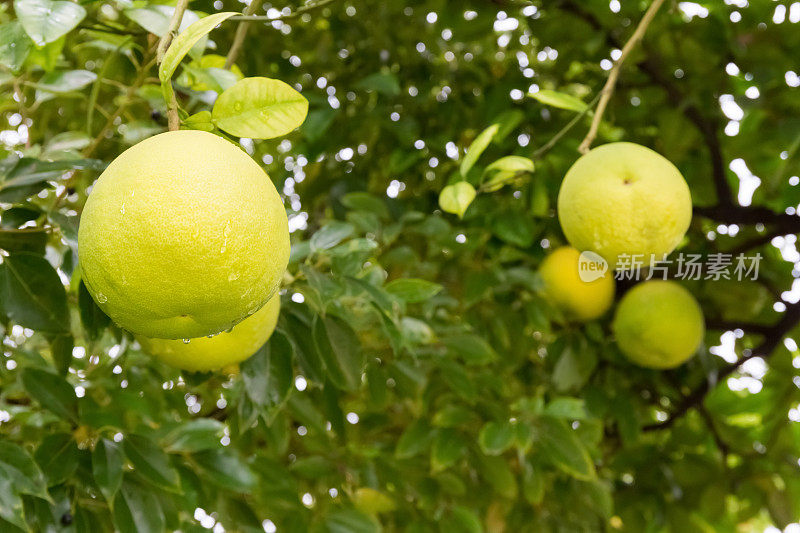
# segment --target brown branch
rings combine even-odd
[[[244,15],[231,17],[229,20],[244,22],[264,22],[285,21],[300,17],[302,15],[330,4],[338,0],[321,0],[313,4],[302,7],[288,14],[275,17],[264,16]]]
[[[622,67],[625,61],[638,42],[642,39],[650,23],[665,0],[653,0],[634,32],[622,49],[620,57],[615,62],[610,71],[606,82],[601,91],[602,95],[599,102],[589,130],[578,149],[582,153],[587,153],[596,136],[606,108],[612,96]]]
[[[756,357],[769,358],[782,341],[785,335],[789,333],[797,324],[800,319],[800,303],[789,305],[781,319],[765,332],[763,341],[752,350],[745,350],[739,360],[719,370],[716,377],[718,382],[738,370],[745,362]],[[670,427],[692,409],[702,405],[707,393],[711,390],[711,382],[707,379],[703,384],[694,389],[664,421],[644,426],[642,431],[649,431],[665,429]]]
[[[800,232],[800,216],[778,213],[768,208],[759,206],[740,206],[732,204],[704,207],[694,206],[693,211],[695,215],[704,217],[714,221],[730,224],[758,224],[773,225],[785,233],[782,234],[796,233]]]
[[[709,330],[732,331],[738,329],[745,331],[752,334],[767,335],[773,331],[774,325],[763,324],[747,322],[734,322],[717,319],[706,319],[706,328]]]

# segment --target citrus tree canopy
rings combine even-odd
[[[797,531],[800,514],[800,252],[800,3],[789,0],[247,0],[12,0],[0,8],[0,531],[349,533],[694,532]],[[274,293],[274,314],[251,338],[272,337],[239,365],[218,367],[246,356],[218,352]],[[153,345],[208,358],[176,369]],[[545,256],[566,245],[575,247],[557,267],[538,272]],[[628,255],[637,242],[643,251],[672,252],[658,263]]]

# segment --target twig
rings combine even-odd
[[[539,159],[553,148],[558,141],[567,133],[585,116],[590,112],[601,97],[602,93],[598,93],[587,106],[584,110],[579,113],[574,117],[558,132],[544,145],[534,151],[532,155],[532,159]]]
[[[247,33],[249,25],[244,22],[240,22],[237,27],[234,38],[225,61],[224,68],[230,70],[237,58]],[[264,0],[253,0],[245,9],[243,13],[246,17],[254,14],[261,6]]]
[[[186,10],[188,6],[189,0],[177,0],[176,7],[169,24],[167,32],[163,35],[159,41],[156,55],[158,64],[160,65],[169,46],[174,36],[176,36]]]
[[[596,136],[606,108],[613,94],[614,90],[621,68],[628,56],[635,46],[643,37],[647,28],[662,4],[665,0],[653,0],[633,34],[626,43],[623,48],[620,56],[613,65],[605,84],[601,91],[602,96],[599,102],[588,133],[581,143],[578,149],[581,153],[587,153]]]
[[[275,17],[248,15],[244,15],[232,17],[228,20],[244,22],[264,22],[285,21],[299,17],[311,11],[325,6],[337,1],[339,0],[321,0],[313,4],[302,7],[288,14]]]
[[[159,65],[163,62],[164,56],[179,28],[189,1],[190,0],[178,0],[172,17],[170,21],[168,30],[161,38],[158,44],[156,58]],[[169,131],[177,131],[180,127],[180,118],[178,112],[178,103],[174,91],[170,91],[170,98],[167,104],[167,112]],[[171,81],[166,82],[171,84]]]

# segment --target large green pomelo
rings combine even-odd
[[[558,198],[558,214],[562,229],[569,242],[580,251],[590,250],[602,256],[613,269],[622,255],[642,254],[644,263],[650,263],[651,259],[659,260],[677,246],[687,231],[692,217],[692,202],[689,188],[680,172],[671,162],[651,149],[632,143],[620,142],[600,146],[579,158],[568,171],[562,183]]]
[[[98,305],[120,326],[138,335],[171,339],[200,337],[226,330],[264,305],[277,290],[289,257],[289,238],[287,217],[281,198],[266,173],[239,147],[211,133],[185,130],[160,134],[134,145],[114,160],[95,183],[82,214],[79,232],[79,256],[85,283]]]

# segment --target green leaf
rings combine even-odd
[[[521,210],[513,209],[504,213],[500,213],[492,219],[492,231],[501,239],[509,244],[522,248],[528,248],[533,244],[536,234],[536,228],[532,220],[529,215]]]
[[[16,491],[49,500],[46,478],[30,454],[23,448],[10,442],[0,440],[0,480],[8,479]],[[2,485],[0,481],[0,491],[2,491]]]
[[[224,436],[225,425],[217,420],[206,418],[200,418],[198,419],[188,420],[170,432],[163,440],[164,449],[169,453],[188,453],[219,448],[220,444],[220,439]]]
[[[49,486],[60,484],[71,476],[78,466],[78,448],[71,434],[67,433],[55,433],[45,437],[35,452],[34,457],[47,478]]]
[[[256,485],[256,479],[249,466],[230,450],[214,450],[197,453],[193,457],[201,471],[207,476],[209,480],[223,488],[235,492],[246,493]]]
[[[329,379],[339,388],[352,391],[358,389],[361,383],[361,378],[364,362],[364,358],[358,338],[349,324],[340,318],[328,315],[315,318],[313,326],[313,336],[318,351],[326,365]]]
[[[327,533],[380,533],[381,527],[375,518],[371,516],[354,509],[340,509],[332,512],[328,515],[325,521],[325,525]]]
[[[214,104],[212,111],[213,120],[217,127],[232,135],[260,139],[268,139],[285,135],[301,125],[305,118],[308,110],[308,101],[296,90],[282,81],[261,77],[243,78],[221,94]]]
[[[564,421],[546,416],[540,418],[537,427],[537,441],[539,448],[543,454],[552,464],[573,477],[583,480],[592,480],[596,477],[594,464],[586,448],[577,435]]]
[[[60,0],[14,0],[14,10],[22,26],[37,46],[43,46],[48,43],[56,40],[76,27],[86,16],[86,10],[78,4],[73,2]]]
[[[320,383],[325,380],[325,367],[314,341],[311,328],[301,319],[291,313],[283,313],[282,318],[287,325],[287,330],[295,347],[297,361],[304,376],[308,379],[315,382]]]
[[[80,282],[78,296],[78,304],[80,316],[85,330],[91,340],[95,340],[101,336],[103,331],[111,322],[110,318],[99,308],[86,287],[83,281]]]
[[[329,107],[321,109],[316,109],[309,112],[304,122],[300,128],[300,132],[309,142],[313,143],[322,138],[331,125],[338,114],[338,110]]]
[[[137,435],[127,435],[122,443],[125,454],[132,464],[136,473],[143,479],[160,488],[173,491],[178,489],[179,477],[177,471],[173,468],[168,455],[159,447],[148,438]]]
[[[25,367],[21,373],[21,381],[28,394],[45,408],[62,418],[74,421],[77,420],[77,399],[74,389],[63,377],[35,367]]]
[[[483,188],[489,192],[495,191],[507,184],[514,183],[522,178],[526,175],[533,172],[535,167],[534,162],[529,158],[518,156],[507,156],[493,162],[485,168]]]
[[[17,21],[12,21],[0,25],[0,64],[14,72],[19,71],[22,67],[32,48],[32,44],[21,24]]]
[[[493,124],[481,132],[473,141],[469,147],[460,165],[460,172],[463,177],[466,177],[480,156],[489,145],[499,129],[499,124]]]
[[[207,110],[204,110],[190,116],[185,120],[183,121],[182,126],[188,129],[198,130],[212,132],[215,128],[211,116],[211,112]]]
[[[487,364],[497,359],[497,354],[493,348],[480,336],[469,334],[462,334],[443,339],[442,342],[454,355],[462,358],[466,364],[475,365],[482,365]]]
[[[180,63],[198,41],[214,29],[218,24],[231,17],[239,13],[233,12],[222,12],[201,19],[188,26],[185,30],[181,30],[178,36],[174,38],[165,54],[159,69],[159,78],[162,83],[162,85],[168,83]],[[130,12],[127,16],[131,17]]]
[[[433,441],[431,451],[431,471],[434,473],[440,472],[453,465],[462,457],[466,450],[466,442],[460,433],[453,429],[445,428],[438,431]]]
[[[441,192],[439,198],[439,206],[446,212],[455,214],[462,218],[469,206],[477,195],[476,190],[471,184],[465,181],[460,181],[444,187]]]
[[[518,490],[516,478],[510,468],[508,463],[503,457],[483,455],[479,457],[479,463],[481,475],[489,484],[495,492],[505,498],[512,499],[516,499]]]
[[[124,11],[124,14],[147,31],[159,37],[163,37],[168,31],[171,19],[174,14],[175,6],[156,4],[140,8],[128,9]],[[178,29],[178,33],[181,33],[191,25],[199,20],[198,14],[190,10],[186,10],[184,14]]]
[[[544,477],[540,473],[529,460],[524,462],[522,491],[525,498],[531,505],[538,505],[543,501],[545,489]]]
[[[544,413],[549,416],[556,418],[560,418],[570,420],[583,420],[589,417],[583,400],[578,398],[557,398],[547,404]]]
[[[259,407],[271,409],[281,405],[286,399],[293,385],[293,369],[292,364],[293,348],[286,336],[279,332],[275,332],[265,344],[252,356],[240,365],[240,369],[245,389],[250,399]]]
[[[455,506],[452,510],[449,516],[445,517],[442,521],[441,528],[442,533],[482,533],[484,529],[480,518],[475,511],[467,507],[461,506]]]
[[[401,90],[400,83],[395,75],[387,72],[388,73],[375,73],[370,75],[356,83],[354,87],[358,88],[373,91],[384,94],[388,96],[396,96],[400,94]]]
[[[344,222],[336,221],[332,221],[325,225],[312,235],[310,242],[312,252],[329,249],[338,244],[343,240],[349,237],[354,233],[354,229],[352,225]]]
[[[561,353],[553,371],[552,378],[557,390],[564,391],[581,388],[589,378],[597,365],[597,357],[594,351],[591,347],[585,345],[578,349],[567,346]]]
[[[118,444],[108,439],[99,439],[92,454],[92,471],[94,479],[108,503],[114,502],[114,498],[122,483],[124,460],[122,450]]]
[[[26,228],[24,229],[0,229],[0,248],[12,253],[17,252],[28,252],[39,255],[44,254],[48,236],[46,228]]]
[[[49,338],[50,347],[53,363],[58,373],[63,376],[67,376],[72,359],[72,354],[74,347],[74,337],[70,334],[60,334]]]
[[[70,70],[66,71],[56,71],[50,72],[43,76],[36,85],[36,100],[40,102],[45,101],[53,97],[54,93],[59,94],[77,91],[94,82],[97,78],[97,74],[86,70]]]
[[[564,93],[552,90],[543,89],[533,93],[528,93],[528,96],[535,99],[543,104],[562,109],[580,112],[585,111],[588,107],[586,103],[574,96]]]
[[[485,424],[481,429],[478,439],[479,446],[484,453],[488,455],[500,455],[512,445],[516,434],[514,426],[509,422],[496,422],[492,421]]]
[[[165,531],[164,514],[157,494],[146,488],[126,480],[115,498],[113,506],[113,521],[119,533],[153,533]]]
[[[440,292],[444,288],[440,285],[426,280],[415,278],[405,278],[394,280],[386,284],[384,288],[387,292],[403,300],[408,303],[414,303],[423,302],[428,300]]]
[[[68,332],[69,320],[65,290],[58,275],[51,265],[43,257],[28,253],[18,253],[4,258],[0,268],[0,307],[11,322],[43,332],[54,333]]]
[[[407,459],[420,454],[429,446],[433,438],[434,433],[424,420],[417,420],[406,427],[404,432],[399,439],[395,451],[395,456],[399,459]]]

